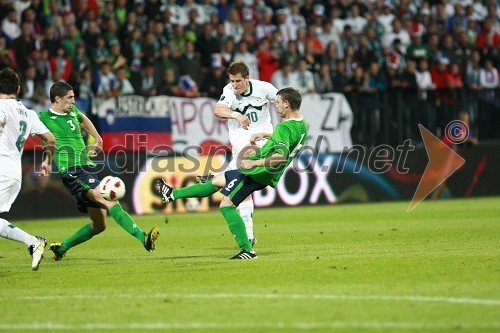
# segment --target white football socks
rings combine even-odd
[[[23,243],[27,246],[33,245],[37,241],[36,237],[29,234],[17,227],[16,227],[4,219],[0,218],[0,236],[4,238],[14,240]]]
[[[237,207],[240,215],[244,221],[247,234],[247,235],[249,239],[253,239],[254,237],[253,226],[253,219],[254,205],[253,200],[248,200],[244,201]]]

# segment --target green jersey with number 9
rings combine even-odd
[[[56,112],[51,109],[46,110],[39,113],[39,118],[52,133],[56,139],[56,151],[54,160],[61,173],[65,173],[69,167],[78,166],[86,166],[88,165],[95,166],[95,164],[88,155],[88,151],[82,136],[80,123],[83,119],[83,115],[79,109],[73,105],[68,113],[61,114]]]
[[[241,173],[249,175],[254,180],[261,184],[268,185],[275,187],[287,167],[292,161],[295,156],[301,149],[305,142],[307,134],[307,124],[302,116],[300,119],[288,119],[277,125],[272,135],[263,147],[257,152],[249,157],[250,160],[264,159],[277,153],[283,155],[287,158],[286,162],[273,167],[267,166],[261,166],[248,170],[240,169]]]

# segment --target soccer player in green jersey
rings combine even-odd
[[[51,108],[39,113],[39,118],[54,135],[56,139],[56,150],[54,159],[62,178],[62,182],[71,194],[76,198],[79,211],[89,214],[91,222],[60,243],[51,243],[50,248],[54,253],[54,257],[56,261],[60,260],[69,249],[86,241],[105,230],[107,211],[120,226],[133,236],[139,240],[148,251],[155,251],[155,242],[159,235],[159,230],[155,226],[148,234],[141,230],[127,212],[124,211],[118,201],[108,201],[103,198],[98,189],[100,181],[95,164],[90,157],[97,154],[96,150],[88,151],[83,139],[81,131],[82,128],[95,138],[97,149],[102,149],[102,139],[92,123],[74,104],[74,92],[72,86],[62,81],[53,84],[50,90]]]
[[[244,223],[236,208],[242,201],[254,192],[269,186],[275,187],[287,166],[291,163],[294,157],[302,147],[306,139],[307,127],[306,123],[300,112],[301,98],[300,93],[295,89],[288,87],[277,91],[277,110],[284,121],[276,126],[273,134],[265,133],[258,133],[251,136],[250,141],[254,146],[261,138],[269,138],[265,145],[244,157],[240,169],[227,171],[214,177],[211,181],[203,184],[197,184],[187,187],[176,189],[170,186],[162,179],[160,183],[159,191],[164,202],[170,202],[180,198],[201,197],[207,197],[220,190],[224,196],[221,202],[220,209],[241,251],[230,259],[256,259],[257,257],[247,236]]]

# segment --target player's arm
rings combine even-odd
[[[271,137],[272,135],[272,133],[268,133],[262,132],[260,133],[252,134],[250,140],[250,142],[252,145],[256,145],[256,142],[263,139],[267,139]]]
[[[36,135],[42,139],[44,143],[45,153],[44,151],[45,158],[41,165],[41,169],[40,174],[42,176],[46,176],[50,174],[52,170],[52,160],[56,147],[56,142],[55,138],[50,131]]]
[[[251,169],[255,167],[263,166],[270,167],[274,167],[286,162],[287,160],[286,156],[280,153],[274,153],[274,154],[263,159],[253,160],[243,160],[242,163],[242,168],[245,169]]]
[[[93,123],[88,118],[88,117],[83,114],[82,115],[82,119],[80,123],[83,128],[91,135],[96,139],[96,149],[89,151],[89,155],[93,156],[97,155],[98,151],[96,150],[102,150],[103,146],[103,142],[102,138],[99,134]]]
[[[250,124],[250,121],[247,116],[244,115],[238,112],[231,110],[226,104],[220,103],[216,103],[216,105],[214,111],[214,115],[219,118],[230,119],[236,119],[242,127],[242,128],[247,129]]]

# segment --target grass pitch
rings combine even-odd
[[[133,331],[236,332],[293,332],[300,331],[329,332],[500,332],[500,249],[499,198],[461,200],[425,201],[410,213],[406,213],[408,203],[320,206],[255,210],[258,260],[236,261],[227,259],[239,251],[221,215],[216,211],[204,214],[171,215],[166,225],[163,216],[136,217],[136,222],[146,231],[156,224],[161,230],[157,251],[150,253],[110,219],[104,233],[70,251],[62,261],[54,262],[48,249],[38,272],[31,271],[29,257],[23,244],[0,239],[0,331],[7,331],[116,332]],[[86,223],[86,218],[11,222],[33,234],[45,235],[51,241],[61,241]]]

